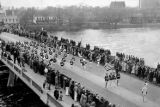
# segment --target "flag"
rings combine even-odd
[[[82,57],[80,53],[78,51],[78,56],[81,57]]]
[[[113,70],[114,68],[115,67],[109,64],[107,62],[104,67],[106,70],[107,71]]]

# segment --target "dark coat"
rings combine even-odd
[[[56,99],[57,101],[59,97],[59,91],[56,89],[54,92],[54,96]]]

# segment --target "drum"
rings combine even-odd
[[[44,50],[44,53],[47,53],[47,50]]]
[[[45,58],[48,59],[48,54],[47,55],[46,53]]]
[[[42,54],[44,53],[40,53],[40,56],[44,55]]]
[[[56,59],[55,57],[53,60],[53,61],[55,64],[57,60]]]
[[[62,60],[60,63],[61,66],[64,66],[64,62]]]
[[[52,55],[53,54],[52,51],[49,51],[49,54]]]
[[[70,64],[71,65],[73,65],[73,61],[71,59]]]

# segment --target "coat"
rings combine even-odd
[[[81,106],[84,107],[86,106],[87,98],[85,94],[83,94],[81,95],[80,104]]]
[[[59,97],[59,91],[57,90],[54,91],[54,96],[56,99],[57,101]]]

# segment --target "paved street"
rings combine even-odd
[[[90,63],[88,62],[86,66],[86,69],[84,70],[79,62],[79,58],[77,56],[74,66],[71,66],[69,63],[70,58],[71,60],[71,54],[68,58],[67,56],[67,62],[66,62],[64,67],[63,68],[59,67],[59,63],[61,58],[61,56],[58,57],[58,61],[56,65],[55,63],[53,66],[61,70],[59,71],[62,72],[72,78],[76,81],[79,82],[87,88],[98,94],[103,97],[106,98],[113,103],[122,105],[120,106],[123,107],[160,107],[160,88],[156,86],[149,84],[148,94],[147,97],[146,102],[143,103],[141,93],[141,89],[144,83],[143,81],[139,80],[124,74],[121,74],[120,85],[119,87],[112,87],[107,89],[105,88],[104,87],[105,82],[104,81],[104,75],[106,71],[105,71],[104,67],[100,66],[98,66],[94,63]],[[0,35],[0,39],[1,38],[7,41],[29,41],[29,39],[19,37],[15,35],[4,33],[3,33]]]

